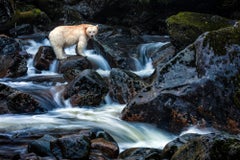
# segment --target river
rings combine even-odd
[[[162,149],[166,144],[178,136],[159,129],[152,125],[148,124],[127,122],[120,119],[119,117],[122,110],[125,106],[112,101],[108,94],[105,98],[105,103],[93,108],[87,107],[80,108],[72,107],[68,100],[64,101],[60,98],[61,93],[65,84],[61,83],[54,84],[48,83],[35,83],[22,80],[16,79],[17,80],[12,79],[10,80],[0,79],[2,83],[17,89],[30,93],[40,100],[41,104],[47,106],[47,108],[52,108],[52,110],[43,114],[28,115],[20,114],[6,114],[0,116],[0,136],[3,139],[7,137],[11,139],[20,134],[23,133],[41,132],[43,130],[52,130],[56,129],[65,130],[73,130],[97,127],[97,128],[101,128],[108,132],[117,142],[121,151],[127,148],[136,147],[143,147],[158,148]],[[142,45],[140,48],[141,55],[140,60],[136,60],[138,67],[138,71],[133,72],[141,76],[149,76],[154,70],[151,64],[151,59],[147,58],[145,54],[147,48],[164,45],[164,43],[159,42],[157,43],[151,43]],[[103,76],[108,76],[111,69],[107,61],[100,55],[91,50],[87,50],[85,53],[88,59],[98,65],[98,69],[96,69],[99,74]],[[34,72],[34,68],[32,64],[33,60],[31,58],[28,62],[28,73],[26,77],[33,77],[42,76],[57,75],[56,70],[57,62],[54,62],[49,71],[44,71],[40,74]],[[36,42],[33,40],[28,40],[28,44],[24,46],[27,52],[34,56],[40,46],[49,45],[49,40],[45,39],[40,42]],[[15,148],[6,144],[2,144],[0,147],[0,155],[11,150],[17,150],[13,152],[22,152]],[[68,55],[74,54],[75,51],[74,46],[65,50]],[[189,132],[207,133],[207,131],[200,131],[194,128],[189,129]]]

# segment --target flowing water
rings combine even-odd
[[[122,121],[119,117],[121,112],[125,105],[121,105],[114,102],[107,95],[105,99],[105,103],[97,107],[92,108],[88,107],[80,108],[73,108],[69,102],[61,99],[61,93],[65,84],[59,83],[54,85],[43,83],[43,84],[24,81],[4,81],[4,79],[0,82],[7,85],[29,93],[37,98],[41,103],[41,105],[52,110],[43,114],[30,115],[6,114],[0,116],[0,137],[3,136],[12,137],[23,132],[35,132],[43,130],[59,129],[64,130],[71,130],[89,128],[97,127],[106,130],[118,143],[121,150],[132,147],[140,147],[163,148],[169,141],[173,140],[176,136],[159,129],[149,124],[137,123],[133,123]],[[106,60],[100,54],[96,54],[91,49],[85,52],[88,59],[98,65],[97,71],[103,76],[108,76],[111,68]],[[145,76],[150,73],[151,74],[154,70],[151,64],[151,60],[146,57],[145,54],[146,47],[151,47],[151,44],[141,46],[142,60],[136,60],[136,63],[140,66],[138,71],[134,71],[141,76]],[[53,63],[49,71],[45,71],[40,74],[34,73],[34,68],[32,65],[32,59],[28,61],[28,68],[29,68],[27,77],[51,75],[57,75],[56,70],[56,62]],[[40,46],[49,45],[49,41],[46,39],[39,43],[31,40],[28,45],[25,46],[26,51],[34,56]],[[74,46],[65,50],[67,54],[75,54]],[[9,147],[0,146],[0,153],[4,153],[4,150],[9,150]],[[154,47],[163,45],[165,43],[158,43],[156,44],[152,44]],[[191,132],[196,132],[196,130],[192,130]]]

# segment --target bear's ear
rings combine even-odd
[[[96,25],[97,28],[100,26]]]

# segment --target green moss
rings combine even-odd
[[[169,33],[172,39],[173,44],[178,48],[181,49],[194,42],[198,36],[207,31],[211,31],[214,30],[221,28],[227,27],[231,25],[231,20],[218,16],[214,15],[198,13],[190,12],[181,12],[176,15],[169,17],[166,21]]]
[[[240,45],[240,27],[228,27],[226,28],[220,29],[215,31],[209,32],[206,36],[204,43],[205,46],[209,44],[209,48],[210,46],[213,50],[215,54],[222,55],[226,54],[226,48],[227,46],[235,44]],[[239,53],[234,53],[237,54]]]
[[[224,27],[226,27],[230,25],[230,23],[228,19],[218,16],[214,15],[198,13],[190,12],[181,12],[176,15],[172,16],[167,19],[167,23],[170,24],[174,24],[186,26],[190,26],[198,28],[199,30],[203,32],[218,29]]]
[[[11,20],[12,21],[7,22],[3,27],[5,28],[9,28],[14,27],[15,24],[17,24],[17,25],[26,23],[35,24],[41,23],[40,21],[44,19],[47,20],[48,20],[48,18],[46,14],[39,9],[38,8],[34,8],[34,9],[26,11],[24,11],[16,10],[14,15]]]

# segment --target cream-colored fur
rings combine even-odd
[[[82,25],[70,26],[59,26],[55,28],[50,32],[49,37],[50,42],[53,48],[56,55],[57,59],[63,59],[67,57],[67,56],[64,51],[64,48],[67,47],[77,44],[77,46],[76,51],[78,55],[84,55],[84,53],[83,52],[87,45],[88,40],[95,37],[95,36],[98,32],[98,25],[94,26],[95,25],[85,24],[80,24]]]

